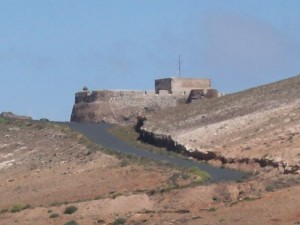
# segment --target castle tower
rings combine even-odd
[[[173,94],[178,94],[183,93],[188,94],[192,91],[190,90],[201,89],[211,89],[211,81],[210,79],[198,78],[186,78],[172,77],[174,78],[169,78],[159,79],[155,80],[155,91],[157,94],[162,90],[168,91],[168,93]]]

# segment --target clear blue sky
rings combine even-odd
[[[86,86],[90,89],[130,89],[149,90],[154,88],[154,79],[177,75],[178,55],[181,54],[182,62],[182,76],[212,78],[213,86],[223,92],[233,92],[300,74],[300,0],[145,0],[0,0],[0,74],[1,78],[0,99],[0,111],[10,111],[23,115],[30,115],[36,119],[44,117],[54,120],[63,121],[69,120],[74,100],[74,93]]]

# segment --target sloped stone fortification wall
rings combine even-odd
[[[135,120],[137,116],[142,115],[148,112],[163,108],[176,106],[180,100],[186,100],[187,96],[178,96],[166,94],[155,94],[154,92],[136,91],[84,91],[76,93],[75,98],[75,103],[72,112],[71,121],[84,122],[99,122],[120,123],[129,120]]]

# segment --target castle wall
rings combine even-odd
[[[180,98],[177,96],[167,94],[165,95],[160,95],[156,94],[152,91],[94,91],[90,92],[80,92],[76,93],[75,98],[75,105],[74,105],[71,117],[71,121],[75,121],[79,122],[83,121],[88,122],[108,122],[112,123],[135,119],[137,116],[145,114],[150,111],[155,111],[163,108],[176,106]],[[185,95],[181,100],[185,100]]]
[[[141,116],[145,115],[149,112],[154,112],[160,109],[171,107],[173,107],[179,104],[184,104],[186,103],[191,91],[196,90],[195,94],[190,96],[190,102],[195,99],[205,97],[209,98],[215,96],[217,92],[211,90],[211,83],[210,79],[184,78],[167,78],[163,79],[155,80],[155,91],[114,91],[110,90],[94,91],[87,91],[87,87],[82,91],[75,94],[75,103],[72,110],[71,121],[84,122],[97,122],[122,123],[125,121],[135,121],[137,116]]]
[[[190,91],[194,89],[210,89],[211,87],[211,80],[209,79],[205,79],[187,78],[172,78],[171,84],[172,90],[171,88],[171,92],[177,93],[175,92],[184,92],[188,95]]]

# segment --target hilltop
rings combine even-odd
[[[157,142],[166,140],[174,143],[174,146],[180,146],[189,154],[201,159],[210,160],[218,160],[224,163],[230,163],[241,162],[250,164],[257,163],[263,166],[270,166],[278,168],[280,172],[289,173],[300,173],[300,76],[296,76],[291,78],[239,92],[212,99],[200,99],[191,104],[179,105],[170,109],[165,109],[149,115],[141,128],[144,136],[152,136]]]

